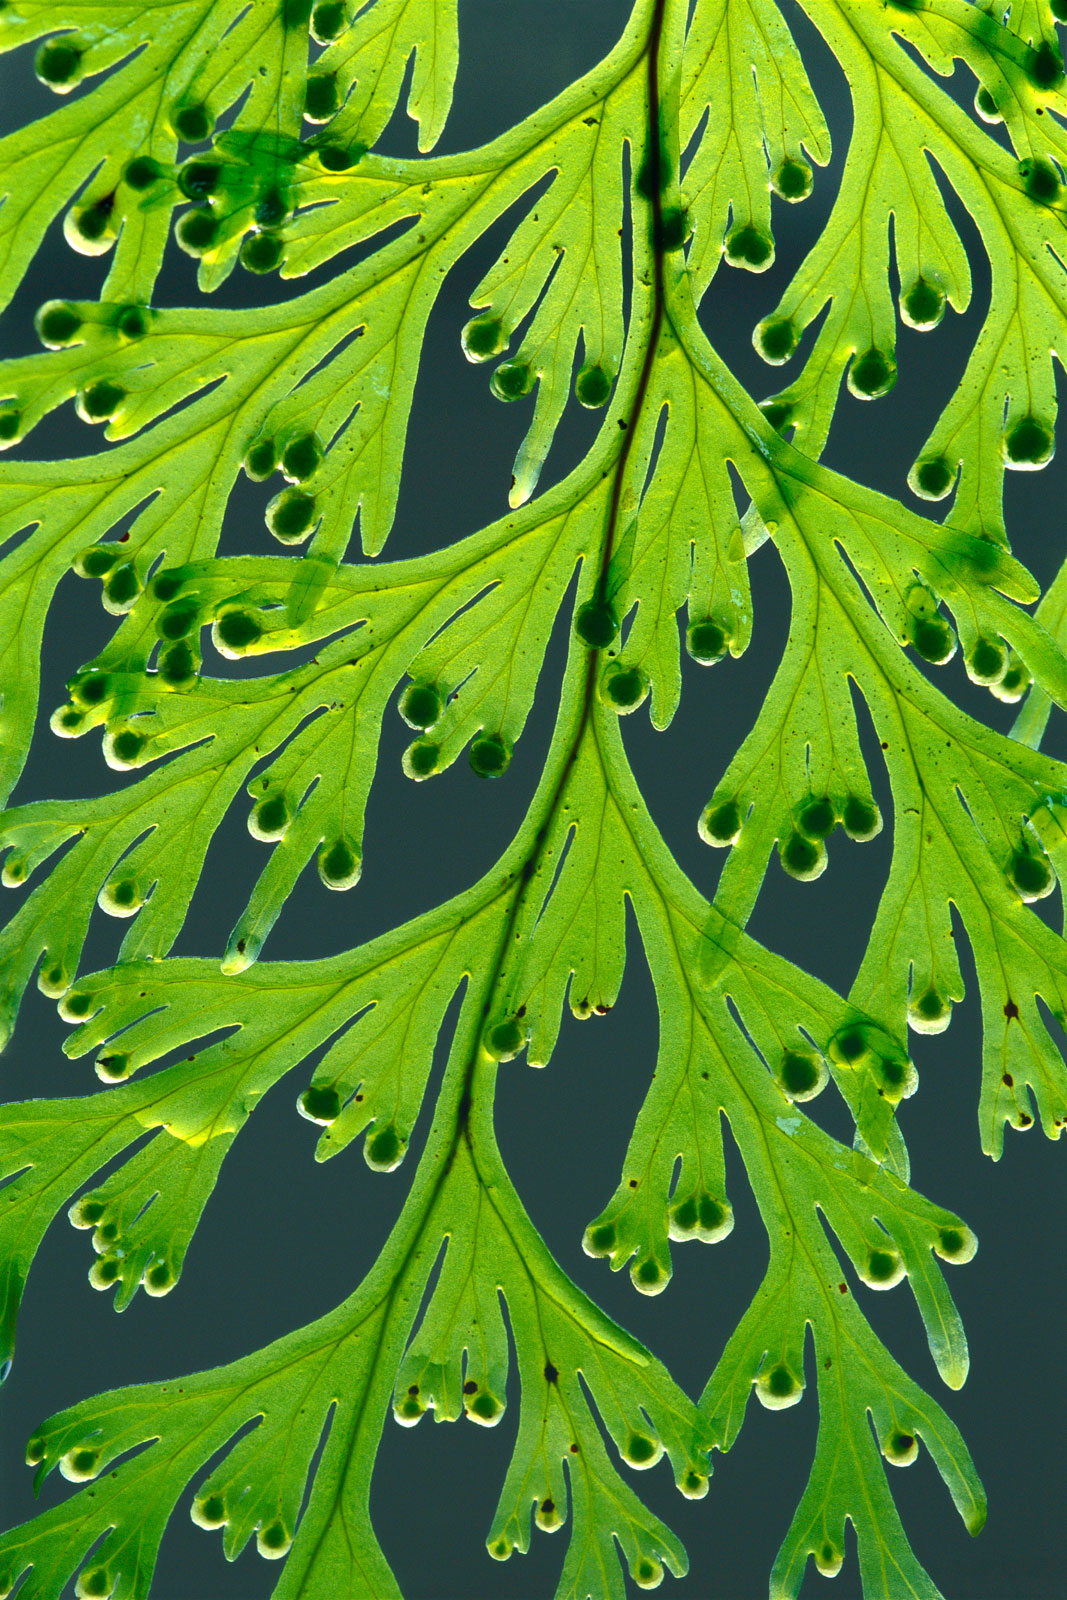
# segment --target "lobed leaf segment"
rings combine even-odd
[[[235,5],[79,8],[50,3],[0,5],[0,48],[36,44],[35,71],[66,103],[0,142],[0,269],[7,302],[56,214],[73,249],[111,258],[99,301],[51,300],[36,315],[43,353],[0,365],[0,606],[0,760],[6,797],[20,776],[37,716],[37,654],[55,586],[70,569],[100,586],[114,637],[72,676],[51,731],[69,739],[97,730],[122,786],[94,798],[17,802],[0,817],[4,885],[25,895],[0,938],[4,1037],[30,979],[55,998],[104,1090],[1,1109],[2,1352],[9,1369],[19,1298],[38,1243],[60,1209],[92,1236],[91,1284],[116,1300],[171,1292],[226,1154],[265,1091],[287,1074],[323,1161],[361,1138],[368,1165],[390,1174],[418,1150],[404,1207],[368,1276],[332,1314],[227,1367],[89,1398],[43,1424],[26,1451],[32,1466],[94,1484],[0,1538],[0,1594],[146,1596],[165,1523],[191,1484],[193,1521],[284,1565],[276,1595],[399,1593],[369,1520],[372,1463],[386,1419],[496,1422],[518,1398],[519,1432],[487,1547],[501,1561],[570,1520],[559,1596],[613,1598],[688,1570],[682,1544],[637,1496],[627,1472],[668,1457],[680,1492],[696,1499],[741,1427],[750,1393],[771,1410],[799,1402],[814,1370],[821,1419],[810,1479],[770,1577],[773,1596],[797,1595],[808,1559],[836,1574],[853,1523],[865,1596],[938,1593],[910,1549],[879,1460],[906,1466],[926,1446],[972,1534],[985,1520],[984,1494],[955,1425],[885,1349],[864,1315],[865,1292],[909,1282],[942,1380],[957,1389],[967,1376],[967,1342],[937,1262],[966,1262],[977,1245],[964,1221],[913,1190],[895,1107],[919,1086],[906,1031],[941,1032],[963,994],[951,907],[974,952],[986,1029],[979,1111],[983,1148],[999,1156],[1005,1124],[1058,1136],[1067,1119],[1067,1075],[1046,1019],[1067,1016],[1065,943],[1034,911],[1064,868],[1064,768],[1038,750],[1051,705],[1067,706],[1063,573],[1044,594],[1007,547],[1002,473],[1046,465],[1056,433],[1052,357],[1064,363],[1064,88],[1057,5],[802,0],[849,79],[856,119],[830,221],[753,337],[761,357],[798,375],[756,405],[719,358],[698,315],[721,266],[760,273],[772,262],[779,206],[807,198],[831,141],[802,57],[775,0],[639,0],[615,50],[561,95],[481,149],[438,157],[458,61],[456,6],[436,0],[288,1],[269,15]],[[656,986],[661,1048],[614,1193],[584,1231],[584,1248],[653,1296],[669,1288],[673,1247],[729,1235],[723,1124],[740,1153],[770,1242],[765,1279],[696,1400],[561,1272],[521,1206],[493,1136],[493,1088],[501,1066],[550,1064],[565,1010],[587,1019],[611,1008],[623,979],[628,904]],[[382,720],[394,704],[411,732],[403,770],[426,782],[464,755],[483,779],[504,778],[542,680],[548,639],[562,611],[572,619],[551,753],[523,824],[494,869],[454,898],[358,948],[317,963],[261,962],[271,929],[312,857],[327,890],[357,885]],[[498,399],[530,412],[500,519],[425,558],[378,560],[392,526],[423,333],[447,272],[505,216],[507,237],[457,336]],[[754,625],[747,558],[772,538],[794,596],[790,637],[761,713],[707,800],[699,832],[728,853],[712,899],[689,884],[662,841],[628,767],[620,718],[644,707],[662,730],[680,703],[680,646],[706,667],[747,650]],[[994,286],[964,379],[915,460],[910,487],[947,514],[937,523],[818,464],[842,391],[875,402],[896,381],[896,322],[929,331],[972,295],[950,193],[978,223]],[[880,742],[894,805],[892,866],[852,991],[840,996],[744,931],[772,857],[802,882],[883,826],[856,721],[861,699]],[[212,836],[243,790],[267,861],[220,959],[171,958]],[[331,277],[260,310],[177,309],[153,300],[172,237],[210,294],[233,272]],[[265,525],[287,554],[217,554],[226,508],[240,472],[276,486]],[[18,447],[68,400],[108,446],[59,464]],[[935,677],[959,649],[970,681],[1022,709],[1011,738],[958,708]],[[581,465],[537,494],[555,433],[572,399],[605,419]],[[113,968],[83,974],[82,949],[95,907],[130,924]],[[413,61],[406,109],[420,127],[416,159],[377,151]],[[810,1106],[833,1080],[856,1125],[851,1150],[822,1131]],[[462,993],[443,1082],[424,1110],[434,1044]],[[977,82],[973,117],[943,86],[960,61]]]

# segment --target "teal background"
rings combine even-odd
[[[949,1274],[971,1340],[972,1376],[958,1395],[939,1385],[908,1290],[862,1300],[876,1330],[963,1429],[991,1498],[988,1527],[970,1541],[927,1455],[890,1481],[917,1554],[953,1600],[1051,1600],[1063,1594],[1065,1237],[1063,1155],[1039,1134],[1009,1135],[999,1167],[980,1155],[977,1126],[980,1037],[976,988],[964,942],[968,997],[944,1037],[912,1040],[922,1086],[901,1111],[917,1188],[961,1212],[981,1239],[976,1261]],[[356,1148],[323,1167],[311,1160],[315,1134],[293,1109],[310,1069],[301,1069],[268,1094],[228,1159],[174,1295],[159,1303],[140,1296],[121,1318],[85,1284],[91,1246],[60,1217],[50,1230],[26,1291],[15,1367],[0,1399],[0,1505],[6,1525],[33,1513],[23,1442],[42,1417],[98,1389],[228,1361],[329,1310],[369,1267],[400,1206],[415,1160],[386,1179],[370,1173]],[[615,1317],[652,1347],[688,1391],[698,1394],[762,1274],[767,1248],[739,1158],[728,1142],[729,1190],[738,1225],[723,1245],[675,1249],[675,1276],[665,1296],[649,1301],[580,1250],[581,1229],[609,1197],[655,1058],[657,1021],[648,971],[634,929],[621,1001],[607,1018],[566,1022],[550,1068],[504,1067],[499,1092],[500,1146],[527,1208],[564,1268]],[[462,762],[430,784],[412,785],[399,772],[407,731],[390,713],[368,814],[364,879],[351,895],[330,895],[306,874],[265,949],[266,959],[334,954],[470,884],[506,847],[532,793],[547,746],[565,648],[566,618],[557,629],[529,728],[503,783],[480,783]],[[530,1554],[498,1566],[483,1549],[518,1423],[514,1374],[499,1428],[385,1425],[373,1497],[374,1522],[407,1600],[538,1600],[553,1593],[567,1540],[535,1533]],[[449,278],[430,324],[390,558],[434,549],[500,516],[529,405],[500,406],[458,348],[470,292],[508,235],[496,227]],[[757,629],[748,655],[705,672],[684,659],[683,706],[668,733],[657,736],[641,713],[625,722],[626,747],[657,822],[686,872],[709,894],[722,860],[696,837],[696,817],[760,706],[788,631],[789,593],[770,544],[752,559]],[[735,1450],[717,1462],[708,1499],[692,1504],[675,1493],[665,1463],[635,1484],[688,1545],[691,1574],[662,1590],[693,1600],[757,1600],[808,1473],[818,1413],[811,1392],[799,1408],[770,1415],[753,1402]],[[598,60],[622,30],[629,0],[461,0],[462,56],[455,111],[441,148],[458,151],[491,138]],[[973,308],[929,336],[900,331],[898,387],[873,407],[843,396],[825,459],[892,496],[960,373],[989,293],[974,228],[956,205],[977,275]],[[891,825],[869,846],[832,842],[830,870],[813,886],[793,883],[772,863],[750,929],[768,944],[847,991],[889,863]],[[750,326],[770,308],[828,214],[848,140],[847,88],[824,46],[801,16],[795,23],[835,138],[835,159],[804,207],[777,207],[778,261],[764,276],[721,269],[701,313],[712,341],[758,397],[778,386],[749,345]],[[91,588],[72,576],[62,582],[45,643],[41,730],[16,798],[92,793],[113,782],[94,739],[60,743],[46,729],[69,674],[98,650],[112,629]],[[218,1539],[187,1520],[185,1498],[166,1536],[152,1594],[160,1600],[260,1600],[278,1576],[251,1549],[228,1567]],[[237,807],[218,836],[177,953],[219,953],[265,857]],[[67,1062],[53,1006],[33,990],[0,1070],[4,1098],[97,1091],[89,1061]],[[1064,557],[1065,450],[1043,474],[1008,475],[1008,523],[1018,553],[1047,583]],[[96,294],[107,266],[70,253],[57,225],[0,327],[0,348],[7,356],[37,347],[29,318],[44,298]],[[32,78],[32,48],[0,59],[0,132],[52,107],[53,97]],[[260,518],[269,490],[241,483],[222,538],[225,552],[273,547]],[[49,457],[95,449],[100,437],[64,410],[21,447]],[[584,413],[566,417],[544,481],[560,478],[590,445],[597,419]],[[962,703],[1006,731],[1012,713],[968,684],[958,659],[936,677]],[[159,304],[192,304],[194,266],[175,249],[162,278]],[[277,298],[279,283],[235,273],[216,301],[239,306]],[[85,970],[113,960],[122,926],[96,918]],[[832,1132],[850,1140],[847,1118],[830,1090],[810,1109]],[[399,153],[414,152],[413,126],[401,113],[383,143]],[[833,1588],[834,1600],[858,1600],[854,1551]],[[1063,715],[1055,713],[1046,748],[1067,756]],[[877,745],[870,765],[887,819],[891,814]],[[43,1491],[41,1506],[70,1491],[57,1474]],[[802,1600],[823,1591],[809,1570]]]

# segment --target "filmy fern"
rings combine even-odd
[[[385,1599],[400,1593],[368,1514],[372,1467],[388,1421],[520,1419],[487,1550],[501,1561],[567,1523],[560,1597],[614,1597],[688,1570],[680,1540],[643,1502],[631,1473],[667,1455],[680,1492],[697,1499],[742,1426],[751,1390],[768,1409],[792,1406],[817,1376],[818,1436],[808,1482],[772,1569],[771,1595],[796,1596],[807,1565],[836,1574],[852,1523],[865,1596],[936,1596],[908,1543],[883,1470],[929,1451],[969,1531],[982,1528],[985,1496],[957,1428],[868,1325],[866,1291],[908,1282],[944,1384],[965,1382],[968,1346],[939,1264],[967,1262],[977,1243],[963,1219],[913,1190],[896,1107],[918,1087],[906,1034],[941,1032],[963,994],[951,909],[974,954],[984,1022],[981,1147],[998,1157],[1007,1125],[1058,1136],[1067,1119],[1067,1074],[1048,1022],[1067,1014],[1067,945],[1036,911],[1067,859],[1067,773],[1039,748],[1052,705],[1067,706],[1064,574],[1041,591],[1010,551],[1001,507],[1004,470],[1041,468],[1054,450],[1054,359],[1067,356],[1067,108],[1055,0],[800,0],[849,80],[855,121],[829,220],[752,338],[787,381],[757,405],[717,354],[709,291],[717,275],[768,268],[775,238],[830,158],[830,133],[785,13],[773,0],[638,0],[615,48],[556,98],[483,147],[438,157],[462,43],[456,0],[168,0],[162,4],[0,0],[0,44],[67,101],[0,142],[0,283],[8,303],[57,215],[73,250],[109,258],[99,299],[45,302],[35,322],[44,351],[0,366],[2,779],[11,793],[37,721],[38,658],[54,588],[70,569],[100,586],[115,632],[50,717],[61,739],[97,730],[121,784],[88,799],[28,800],[3,814],[4,883],[20,894],[1,939],[4,1035],[34,975],[103,1084],[94,1094],[8,1103],[0,1113],[1,1357],[10,1363],[19,1296],[43,1233],[62,1210],[93,1237],[92,1284],[127,1304],[173,1291],[224,1159],[266,1091],[286,1075],[324,1161],[360,1139],[368,1165],[411,1185],[372,1269],[333,1312],[230,1364],[86,1398],[40,1425],[26,1459],[86,1487],[0,1538],[0,1595],[143,1597],[172,1512],[285,1561],[275,1595]],[[741,1157],[769,1240],[766,1276],[695,1398],[566,1276],[534,1228],[499,1154],[492,1115],[497,1073],[550,1064],[566,1006],[579,1018],[608,1011],[624,979],[627,905],[656,988],[661,1046],[614,1191],[584,1229],[584,1248],[669,1308],[673,1247],[730,1233],[723,1126]],[[555,706],[551,747],[525,819],[493,869],[445,903],[329,960],[261,960],[272,927],[310,863],[325,889],[356,893],[382,720],[399,710],[412,732],[403,769],[422,783],[464,758],[483,779],[504,777],[537,696]],[[447,274],[493,228],[496,249],[455,338],[529,424],[491,525],[424,557],[385,559],[426,326]],[[757,722],[721,770],[698,825],[724,865],[710,900],[678,868],[630,771],[620,717],[643,709],[664,730],[680,704],[680,647],[707,667],[747,650],[754,622],[747,561],[770,537],[793,592],[789,637]],[[927,517],[819,464],[843,391],[874,402],[895,384],[897,323],[930,330],[973,293],[957,200],[979,228],[993,287],[965,373],[910,470]],[[745,932],[771,861],[806,881],[883,827],[857,721],[861,701],[881,745],[894,806],[892,864],[850,993],[839,994]],[[201,958],[171,957],[216,830],[245,790],[267,861],[227,941]],[[315,284],[245,310],[159,304],[153,290],[175,240],[210,295],[237,269]],[[265,518],[282,554],[218,554],[223,517],[240,473],[279,484]],[[960,649],[971,681],[1021,709],[1011,737],[954,704],[934,670]],[[67,461],[34,459],[33,428],[69,400],[108,444]],[[604,418],[580,464],[537,492],[553,438],[573,403]],[[85,973],[81,952],[95,909],[130,921],[114,966]],[[376,150],[404,94],[420,152],[406,160]],[[831,1079],[856,1129],[849,1148],[814,1115]],[[559,616],[569,639],[561,685],[544,668]],[[442,1029],[448,1065],[430,1077]]]

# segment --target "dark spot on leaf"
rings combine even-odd
[[[1019,1011],[1017,1006],[1013,1000],[1009,998],[1003,1008],[1004,1015],[1009,1021],[1019,1017]]]
[[[1013,1076],[1009,1073],[1005,1073],[1002,1077],[1002,1082],[1007,1088],[1012,1088],[1014,1084]]]
[[[479,1386],[475,1380],[467,1380],[463,1386],[463,1392],[466,1394],[473,1394],[477,1392]]]
[[[544,1375],[547,1382],[551,1384],[556,1383],[559,1376],[559,1372],[549,1360],[544,1367]]]

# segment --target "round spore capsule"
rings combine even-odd
[[[894,1286],[904,1274],[903,1265],[898,1255],[889,1248],[875,1247],[869,1251],[863,1276],[870,1287],[887,1288]]]
[[[1004,438],[1004,452],[1007,466],[1015,470],[1037,470],[1045,466],[1051,459],[1054,452],[1054,435],[1052,429],[1037,418],[1027,415],[1013,424]]]
[[[101,899],[101,906],[114,915],[132,914],[139,909],[142,902],[136,883],[128,880],[107,887],[111,890],[106,899]],[[116,1083],[126,1080],[132,1072],[132,1059],[126,1052],[104,1054],[96,1059],[95,1066],[96,1075],[103,1083]],[[119,1233],[117,1222],[112,1222],[99,1230],[100,1237],[106,1243],[112,1243]]]
[[[882,830],[882,818],[879,810],[872,800],[855,796],[849,796],[843,809],[842,822],[846,834],[856,842],[866,842],[873,838]]]
[[[417,781],[427,779],[435,773],[440,756],[440,748],[438,744],[428,739],[418,739],[407,748],[402,759],[403,769],[407,776]]]
[[[914,492],[922,498],[934,501],[944,498],[953,487],[956,477],[956,469],[945,457],[931,457],[916,463],[909,477],[910,484]]]
[[[632,1466],[643,1469],[653,1466],[663,1454],[663,1447],[659,1440],[635,1430],[630,1433],[626,1444],[621,1452],[625,1460]]]
[[[195,680],[199,667],[199,661],[188,641],[183,639],[161,650],[158,660],[158,671],[160,676],[169,687],[174,688],[185,686]]]
[[[1049,39],[1043,39],[1040,43],[1027,51],[1025,59],[1026,70],[1033,84],[1039,89],[1046,91],[1056,86],[1063,77],[1063,62],[1059,49]]]
[[[583,1239],[583,1248],[586,1254],[595,1258],[610,1255],[615,1246],[617,1234],[614,1224],[609,1222],[593,1225],[587,1229]]]
[[[504,1406],[491,1394],[484,1391],[473,1396],[470,1400],[465,1402],[465,1408],[470,1419],[484,1426],[494,1426],[503,1414]]]
[[[618,623],[612,607],[607,603],[592,599],[579,607],[574,622],[575,631],[580,640],[590,648],[600,649],[610,645],[618,633]]]
[[[484,778],[497,778],[505,773],[511,761],[512,749],[510,742],[501,734],[481,734],[472,741],[469,752],[469,761],[472,771],[478,776]]]
[[[159,162],[148,156],[138,156],[129,161],[123,170],[123,179],[128,186],[137,192],[143,192],[152,186],[162,175],[163,170]]]
[[[206,1529],[215,1529],[225,1524],[227,1520],[225,1503],[221,1495],[213,1494],[203,1499],[197,1498],[193,1503],[191,1510],[191,1518],[195,1524]]]
[[[827,1078],[825,1065],[819,1056],[810,1051],[791,1048],[784,1053],[779,1068],[779,1079],[781,1086],[790,1099],[796,1101],[805,1101],[817,1095],[825,1085]]]
[[[201,200],[213,194],[220,186],[223,170],[220,162],[195,157],[178,170],[178,185],[182,193],[188,198],[195,201]]]
[[[12,400],[0,402],[0,444],[10,444],[18,438],[22,420],[21,410],[17,403]]]
[[[774,260],[774,245],[770,236],[752,224],[743,224],[732,228],[726,237],[724,245],[725,260],[732,266],[759,272],[767,270]]]
[[[966,670],[971,680],[981,685],[988,687],[1000,681],[1007,669],[1008,660],[1006,648],[999,639],[978,638],[966,657]]]
[[[174,1287],[175,1281],[171,1265],[164,1261],[157,1261],[147,1268],[143,1278],[144,1287],[147,1293],[154,1297],[161,1297]]]
[[[977,1248],[977,1240],[970,1230],[961,1225],[941,1228],[934,1248],[941,1258],[951,1262],[964,1262],[972,1258]]]
[[[803,1394],[803,1385],[784,1362],[778,1362],[760,1372],[756,1380],[755,1388],[758,1399],[768,1409],[785,1409],[799,1402]]]
[[[271,533],[283,544],[297,544],[307,538],[316,520],[316,504],[314,496],[300,489],[290,487],[285,489],[269,503],[266,513],[266,522]]]
[[[261,637],[263,630],[257,618],[250,612],[235,609],[225,612],[219,616],[214,625],[219,642],[227,650],[234,654],[244,652]]]
[[[413,682],[405,688],[399,702],[400,714],[409,727],[420,731],[430,728],[439,719],[443,706],[442,696],[434,684],[419,682]]]
[[[274,271],[281,261],[284,253],[283,241],[273,234],[252,233],[243,240],[239,254],[240,263],[247,270],[261,275]]]
[[[890,391],[896,382],[896,365],[891,355],[872,347],[854,358],[849,368],[846,380],[850,392],[857,398],[867,400],[879,398]]]
[[[851,1024],[841,1029],[830,1042],[830,1053],[839,1064],[849,1067],[855,1067],[867,1057],[870,1049],[865,1029],[861,1025]]]
[[[759,408],[770,425],[775,431],[784,435],[785,428],[789,426],[793,417],[794,407],[790,402],[774,399],[768,399],[759,403]]]
[[[468,360],[474,363],[482,363],[502,353],[507,344],[507,338],[500,318],[488,313],[473,318],[462,330],[461,339],[462,348]]]
[[[81,253],[92,255],[104,253],[110,247],[114,237],[110,222],[113,205],[111,196],[104,196],[82,209],[75,209],[69,212],[65,224],[65,235],[71,245]]]
[[[771,1369],[767,1377],[767,1391],[776,1397],[781,1398],[791,1395],[795,1386],[793,1376],[785,1366],[779,1365]]]
[[[256,1538],[258,1554],[268,1559],[277,1559],[283,1556],[291,1546],[292,1538],[284,1524],[277,1519],[257,1531]]]
[[[887,1461],[894,1465],[904,1467],[914,1462],[918,1454],[918,1442],[914,1435],[896,1428],[884,1443],[883,1453]]]
[[[610,665],[604,675],[601,687],[602,700],[619,714],[628,714],[640,706],[648,694],[648,680],[639,668],[617,662]]]
[[[176,229],[176,237],[180,246],[189,254],[196,257],[204,254],[212,248],[218,237],[219,223],[209,209],[195,209],[186,213],[179,219]]]
[[[131,342],[143,338],[148,332],[150,323],[148,311],[142,307],[134,305],[123,308],[116,320],[116,326],[121,335]]]
[[[656,1260],[649,1258],[636,1261],[631,1265],[631,1280],[639,1292],[649,1295],[657,1294],[666,1288],[670,1275]]]
[[[535,372],[526,362],[510,361],[499,365],[490,378],[490,388],[495,397],[504,402],[516,401],[525,397],[531,392],[535,379]]]
[[[340,108],[341,100],[335,73],[313,72],[308,75],[305,93],[304,116],[309,121],[323,123],[331,119]]]
[[[944,665],[952,658],[956,649],[956,637],[951,627],[941,616],[921,618],[915,622],[912,643],[917,653],[931,665]]]
[[[100,1468],[101,1453],[98,1448],[83,1446],[68,1451],[60,1460],[60,1470],[63,1477],[72,1482],[80,1482],[90,1480],[96,1476]]]
[[[48,41],[40,46],[35,56],[35,72],[40,80],[59,93],[69,92],[80,79],[84,49],[70,36]]]
[[[938,325],[943,317],[947,298],[940,286],[919,277],[901,296],[900,305],[902,320],[913,329],[927,331]]]
[[[425,1407],[416,1394],[408,1394],[401,1397],[394,1405],[394,1415],[396,1419],[402,1426],[409,1427],[414,1426],[425,1413]],[[494,1548],[490,1546],[490,1553],[494,1554]],[[510,1554],[510,1545],[505,1554]],[[506,1555],[502,1555],[499,1559],[506,1559]]]
[[[185,638],[198,624],[199,614],[197,603],[192,600],[179,602],[166,608],[160,615],[157,622],[157,627],[161,637],[167,640],[177,640]]]
[[[908,1060],[895,1055],[876,1057],[876,1069],[889,1096],[894,1102],[898,1099],[906,1097],[905,1092],[909,1078],[915,1072]]]
[[[340,146],[327,145],[320,148],[318,152],[319,161],[326,171],[336,173],[348,171],[355,163],[356,158],[347,150]]]
[[[780,365],[789,360],[794,353],[799,342],[799,332],[791,319],[780,317],[768,319],[758,324],[753,333],[753,344],[757,351],[768,364]]]
[[[944,1031],[951,1020],[952,1008],[951,1002],[946,999],[933,987],[929,987],[911,999],[908,1010],[908,1025],[916,1032],[924,1034],[937,1034]]]
[[[209,138],[214,126],[214,119],[206,106],[202,104],[189,104],[176,109],[171,113],[171,121],[174,131],[184,143],[200,143]]]
[[[797,158],[787,157],[778,168],[771,180],[773,189],[781,198],[794,203],[803,200],[811,194],[813,186],[813,173],[808,163]]]
[[[283,472],[292,482],[302,482],[311,477],[317,470],[323,460],[323,452],[320,440],[313,431],[294,436],[285,446],[282,453],[281,464]]]
[[[837,824],[837,816],[833,805],[828,798],[812,798],[801,807],[798,817],[798,825],[801,832],[810,839],[815,840],[825,839],[832,833]]]
[[[1030,675],[1019,661],[1011,661],[999,683],[991,685],[991,691],[997,699],[1009,704],[1017,703],[1028,690],[1031,680]]]
[[[742,830],[742,819],[739,805],[736,799],[730,799],[723,802],[713,801],[706,809],[700,820],[698,831],[707,844],[718,847],[732,846],[737,840]]]
[[[733,1229],[733,1213],[730,1207],[712,1196],[704,1194],[700,1198],[698,1204],[698,1230],[706,1240],[716,1240],[727,1236]]]
[[[341,1113],[341,1099],[338,1091],[333,1085],[312,1085],[301,1094],[297,1102],[298,1110],[306,1119],[321,1125],[330,1125]]]
[[[311,12],[311,30],[318,43],[326,44],[339,36],[348,24],[344,6],[337,0],[321,0]]]
[[[111,679],[108,673],[91,671],[77,676],[69,681],[68,688],[73,699],[85,706],[94,706],[103,704],[107,699],[111,691]]]
[[[723,626],[712,618],[707,618],[700,620],[692,621],[688,624],[686,632],[686,648],[692,659],[702,665],[713,665],[722,660],[727,652],[728,640],[727,633]]]
[[[1038,203],[1051,204],[1059,198],[1060,182],[1056,170],[1049,161],[1042,158],[1028,158],[1020,161],[1018,169],[1024,191],[1028,197]]]
[[[780,860],[783,868],[789,876],[805,882],[813,881],[825,871],[828,859],[824,845],[819,841],[811,840],[794,831],[779,847]]]
[[[698,1219],[697,1201],[693,1195],[671,1206],[670,1217],[670,1235],[672,1239],[681,1240],[687,1239],[695,1232]]]
[[[107,1208],[105,1202],[97,1198],[86,1196],[71,1207],[69,1214],[70,1220],[73,1226],[81,1229],[94,1228],[104,1216]]]
[[[124,766],[133,766],[143,751],[147,742],[145,736],[130,728],[125,728],[112,736],[110,748],[117,762]]]
[[[257,200],[254,211],[254,217],[257,225],[264,229],[273,229],[279,227],[288,217],[290,208],[279,188],[271,185]]]
[[[373,1171],[388,1172],[396,1169],[400,1164],[406,1151],[406,1144],[400,1137],[395,1127],[389,1124],[376,1129],[364,1140],[364,1158]]]
[[[483,1036],[483,1044],[487,1054],[494,1060],[501,1062],[514,1060],[525,1046],[527,1036],[520,1023],[514,1017],[488,1024]]]
[[[576,398],[582,406],[588,409],[597,409],[606,403],[611,393],[613,378],[601,367],[596,364],[583,366],[576,376],[574,390]]]
[[[980,86],[975,97],[975,109],[981,119],[987,123],[992,124],[1000,123],[1003,119],[993,95],[985,86]]]
[[[253,837],[264,842],[273,842],[283,837],[289,825],[291,814],[285,795],[278,793],[267,796],[258,802],[250,814],[248,820],[249,830]]]
[[[247,476],[253,481],[264,481],[277,469],[278,461],[274,440],[269,438],[259,440],[251,446],[247,453],[243,464]]]
[[[108,379],[98,379],[87,387],[80,395],[78,401],[78,410],[83,419],[90,422],[100,422],[110,419],[118,409],[126,395],[126,390],[120,385]]]
[[[1009,878],[1024,902],[1030,903],[1043,898],[1051,893],[1055,885],[1055,876],[1047,859],[1024,846],[1014,853],[1009,868]]]
[[[35,327],[40,339],[48,348],[60,348],[69,344],[78,336],[82,327],[82,318],[74,306],[62,301],[51,301],[44,304],[35,315]]]
[[[184,580],[183,574],[180,568],[160,570],[154,575],[150,587],[152,596],[163,603],[167,603],[176,597],[182,588]]]
[[[321,881],[329,889],[343,891],[352,887],[360,880],[362,863],[361,855],[357,848],[343,837],[324,843],[319,853],[317,865]]]
[[[140,585],[134,565],[129,561],[111,568],[104,580],[103,591],[105,602],[111,611],[124,611],[130,608],[141,592]]]

